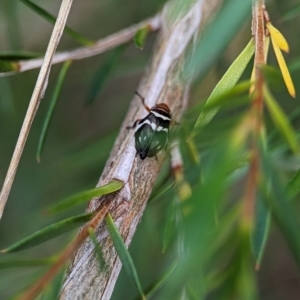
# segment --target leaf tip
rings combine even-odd
[[[295,88],[291,79],[290,78],[290,82],[289,79],[286,84],[288,92],[289,93],[291,97],[295,99],[296,97],[296,93]]]
[[[280,49],[286,52],[287,54],[289,51],[289,47],[288,43],[285,38],[280,31],[276,28],[269,22],[268,21],[266,25],[270,33],[272,41],[274,41]]]
[[[151,30],[151,26],[147,25],[136,31],[134,38],[134,43],[137,48],[141,50],[143,49],[146,39],[146,38],[148,34]]]
[[[117,178],[112,178],[112,182],[111,180],[112,184],[114,182],[118,184],[119,186],[120,184],[120,190],[125,184],[126,183],[122,180]]]
[[[291,97],[296,98],[296,94],[295,90],[290,93]]]

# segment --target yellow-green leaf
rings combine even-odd
[[[213,110],[217,108],[229,106],[233,104],[233,106],[242,105],[251,101],[248,96],[246,99],[242,99],[242,94],[248,90],[250,89],[251,83],[250,81],[244,81],[234,86],[234,87],[218,96],[213,98],[212,100],[205,104],[205,105],[202,110],[202,113],[207,112],[205,111]],[[238,97],[238,99],[235,98]]]
[[[289,46],[286,40],[279,30],[274,27],[269,21],[266,25],[268,29],[271,36],[272,41],[274,41],[278,47],[282,50],[286,52],[289,52]]]
[[[200,159],[199,154],[196,147],[195,142],[193,137],[192,136],[188,139],[187,144],[188,147],[189,153],[194,163],[198,165],[200,164]]]
[[[298,152],[299,148],[296,135],[286,116],[271,94],[267,87],[264,87],[264,96],[266,105],[270,113],[271,118],[272,118],[275,125],[286,141],[287,143],[290,147],[292,151],[297,152]]]
[[[249,94],[251,95],[253,93],[255,85],[254,86],[255,78],[255,68],[254,65],[251,73],[251,77],[250,80],[251,84],[249,90]]]
[[[210,96],[205,103],[208,103],[213,100],[217,97],[228,91],[234,87],[244,71],[254,53],[255,48],[254,43],[252,38],[245,48],[231,65],[217,85],[212,92]],[[201,112],[197,120],[192,133],[192,137],[198,134],[204,126],[208,124],[216,114],[218,112],[218,108],[205,112]]]
[[[143,49],[146,39],[147,36],[150,30],[150,26],[148,24],[137,31],[134,37],[134,42],[135,46],[141,50]]]
[[[10,72],[13,71],[17,71],[19,68],[19,64],[16,62],[7,61],[3,60],[0,59],[0,73]]]
[[[271,35],[271,37],[272,43],[277,60],[283,77],[285,83],[288,91],[291,96],[295,98],[296,92],[288,69],[283,56],[280,49],[272,37]]]
[[[269,51],[270,39],[270,37],[266,37],[265,40],[265,50],[264,48],[265,52],[264,51],[265,58],[265,63],[267,63],[267,59]]]

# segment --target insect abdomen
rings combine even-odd
[[[153,107],[147,117],[146,117],[139,122],[136,127],[135,138],[135,145],[137,152],[142,160],[148,157],[153,157],[165,147],[168,141],[168,133],[171,117],[169,111],[166,111],[159,108],[160,104]],[[165,103],[163,107],[165,109]]]

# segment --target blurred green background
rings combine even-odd
[[[69,213],[50,217],[43,215],[43,209],[69,195],[95,186],[101,173],[121,123],[151,55],[156,35],[152,33],[147,39],[146,45],[142,51],[136,48],[133,43],[128,45],[107,77],[95,100],[91,105],[86,105],[94,88],[93,83],[109,58],[119,55],[112,51],[92,58],[74,62],[71,66],[62,89],[49,130],[40,164],[36,163],[36,153],[39,136],[61,65],[56,65],[52,69],[46,94],[42,101],[32,127],[3,217],[0,223],[0,249],[39,229],[71,214]],[[161,9],[165,1],[157,0],[104,1],[87,0],[74,1],[67,24],[72,28],[91,39],[100,39],[153,15]],[[34,70],[8,77],[0,77],[0,181],[2,185],[19,132],[38,74],[38,70]],[[19,1],[13,0],[0,0],[0,51],[20,50],[44,53],[53,27],[46,21]],[[273,226],[261,269],[256,275],[261,299],[299,299],[300,291],[300,276],[290,252],[280,232]],[[146,289],[155,281],[164,265],[164,256],[161,252],[163,230],[170,197],[166,196],[157,201],[149,204],[137,231],[130,249],[142,283]],[[300,50],[299,27],[300,9],[296,0],[277,1],[268,1],[268,9],[273,23],[286,37],[290,45],[290,54],[286,57],[297,90],[300,86]],[[207,97],[220,78],[249,40],[251,35],[249,18],[225,51],[213,64],[204,78],[197,78],[192,88],[190,98],[190,107]],[[22,289],[43,271],[42,268],[0,270],[0,299],[5,299]],[[72,234],[68,234],[22,253],[22,257],[42,257],[53,254],[62,249],[76,235],[76,229]],[[134,299],[138,294],[122,271],[112,299]],[[299,107],[298,100],[290,99],[281,81],[275,87],[274,93],[287,114]],[[61,2],[56,0],[49,1],[42,0],[34,2],[56,16]],[[58,51],[73,49],[81,46],[65,33],[58,47]],[[73,210],[73,214],[84,213],[84,205]],[[271,49],[270,64],[278,66]],[[249,78],[251,67],[245,71],[244,79]],[[294,12],[286,22],[283,18]],[[297,119],[294,124],[297,128],[300,124]]]

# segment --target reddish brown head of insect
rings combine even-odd
[[[158,104],[157,104],[151,108],[151,111],[155,111],[164,114],[162,115],[167,115],[171,116],[170,111],[170,109],[168,105],[164,103],[160,103]]]

